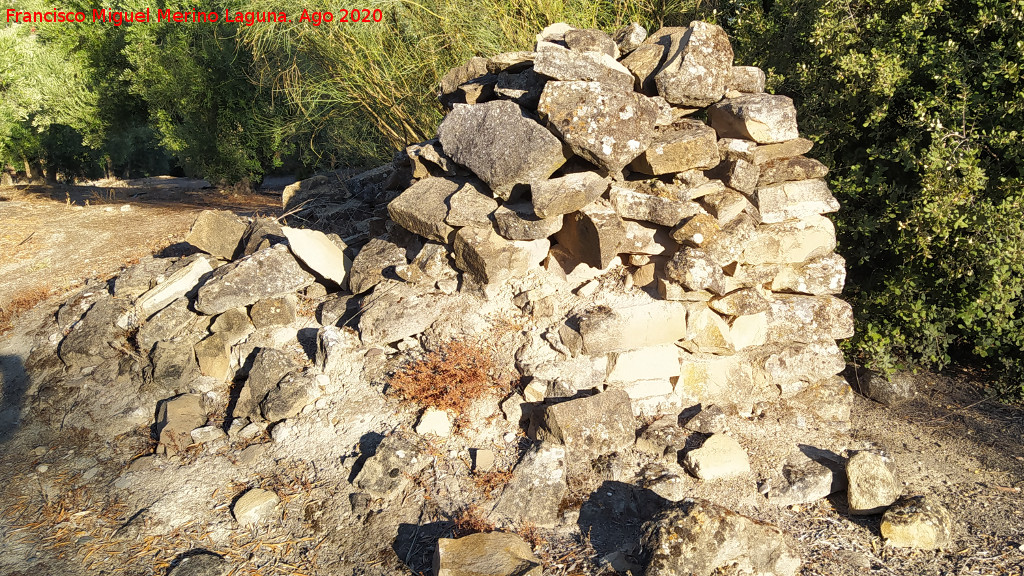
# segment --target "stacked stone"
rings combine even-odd
[[[624,387],[634,400],[657,397],[706,402],[755,402],[802,395],[814,406],[821,399],[850,393],[839,373],[845,365],[835,340],[853,335],[851,307],[837,297],[845,281],[845,261],[835,253],[835,229],[826,215],[840,208],[823,179],[828,168],[805,155],[813,144],[799,135],[792,99],[764,93],[765,75],[759,68],[733,65],[733,51],[723,29],[698,20],[684,28],[664,28],[649,36],[635,23],[613,34],[556,24],[539,33],[535,50],[474,59],[444,76],[438,96],[449,111],[435,139],[407,149],[414,182],[387,206],[392,221],[426,240],[418,264],[450,254],[466,285],[497,286],[538,266],[570,272],[579,264],[601,270],[626,266],[626,285],[638,296],[626,306],[580,312],[561,329],[562,342],[576,355],[607,358],[608,387]],[[394,248],[399,269],[408,270],[404,256]],[[352,286],[354,292],[373,288],[373,281]],[[353,265],[353,281],[361,271],[360,256]]]

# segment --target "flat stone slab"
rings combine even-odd
[[[250,305],[260,300],[284,295],[295,292],[315,282],[315,277],[300,266],[291,252],[279,246],[265,249],[254,254],[217,268],[203,286],[199,289],[195,306],[199,312],[209,315],[216,315],[237,307]]]

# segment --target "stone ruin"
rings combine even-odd
[[[846,365],[835,341],[853,335],[852,308],[839,298],[846,274],[828,214],[840,208],[823,179],[827,167],[805,155],[813,144],[799,136],[793,100],[764,92],[765,74],[755,67],[735,66],[728,38],[719,27],[695,21],[687,28],[664,28],[649,36],[635,23],[613,35],[556,24],[539,33],[535,50],[473,59],[444,76],[438,95],[448,111],[435,139],[408,147],[392,164],[353,177],[320,215],[361,214],[335,235],[217,212],[203,212],[187,239],[193,254],[143,260],[107,284],[89,286],[62,306],[28,361],[32,406],[44,419],[115,436],[152,424],[159,459],[201,446],[213,452],[272,439],[274,454],[346,462],[353,517],[365,522],[367,505],[395,501],[433,461],[423,438],[451,438],[454,417],[462,417],[466,445],[506,442],[506,451],[485,449],[489,466],[512,470],[511,478],[483,507],[496,525],[555,527],[571,521],[566,475],[618,454],[634,454],[637,472],[614,474],[679,505],[650,516],[642,547],[649,574],[701,573],[731,564],[763,574],[794,574],[800,559],[780,531],[706,501],[692,500],[686,473],[703,481],[751,475],[749,455],[722,422],[754,421],[772,414],[800,438],[809,431],[842,431],[849,425],[852,390],[839,374]],[[389,375],[411,359],[453,340],[483,341],[518,384],[513,395],[483,404],[471,415],[414,412],[415,433],[381,391]],[[844,488],[834,460],[820,452],[785,469],[785,478],[762,491],[777,506],[812,501]],[[245,525],[281,504],[274,492],[254,489],[234,505],[234,518]],[[148,503],[142,479],[160,464],[133,464],[115,484]],[[322,175],[285,190],[286,208],[309,202],[328,179]],[[725,545],[703,541],[693,523],[713,522],[742,540]],[[475,546],[441,538],[433,561],[474,556]],[[850,508],[878,509],[897,498],[870,492]],[[373,430],[383,438],[352,466],[352,451]],[[694,550],[669,552],[663,542],[694,537]],[[255,444],[236,454],[234,464],[256,466]],[[701,448],[681,453],[686,436],[707,435]],[[147,504],[147,513],[173,525],[175,514]],[[509,565],[534,562],[527,547]],[[533,442],[517,452],[520,432]]]

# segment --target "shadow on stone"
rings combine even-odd
[[[617,481],[605,481],[598,489],[594,491],[581,507],[578,525],[583,535],[589,535],[591,543],[599,558],[617,552],[632,555],[638,554],[643,525],[670,503],[650,490]]]
[[[362,469],[367,459],[375,455],[377,447],[383,439],[384,435],[377,432],[369,432],[361,436],[359,443],[359,454],[353,466],[348,479],[350,483],[354,482],[359,473]]]
[[[433,558],[438,540],[442,538],[453,538],[452,529],[454,523],[445,521],[429,523],[424,525],[406,524],[400,524],[392,548],[396,555],[409,569],[414,574],[424,574],[431,573]]]
[[[22,360],[20,356],[12,355],[0,355],[0,383],[2,383],[2,398],[0,398],[0,444],[6,443],[13,435],[19,425],[21,409],[28,386],[29,379]]]

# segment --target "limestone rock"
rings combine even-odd
[[[361,339],[366,344],[385,344],[395,342],[420,333],[425,330],[444,313],[446,300],[443,295],[425,292],[413,285],[391,281],[387,281],[377,285],[367,298],[374,304],[365,309],[359,317],[358,328]]]
[[[453,175],[455,170],[455,164],[443,152],[437,139],[435,138],[422,143],[414,144],[407,146],[405,151],[409,162],[412,166],[412,177],[418,179],[426,178],[436,174]]]
[[[802,156],[797,156],[770,160],[759,165],[759,171],[758,186],[767,186],[781,182],[807,180],[823,178],[828,174],[828,168],[820,161]]]
[[[824,424],[840,430],[849,428],[851,421],[851,414],[854,394],[848,382],[842,376],[834,376],[825,378],[811,384],[797,394],[785,400],[784,404],[796,413],[809,416]]]
[[[732,339],[730,327],[723,318],[709,308],[707,304],[700,302],[688,304],[687,327],[686,341],[682,344],[689,350],[697,352],[728,355],[736,351]]]
[[[172,302],[192,291],[204,276],[213,270],[208,259],[200,256],[167,277],[164,281],[141,295],[135,303],[138,319],[146,320]]]
[[[655,195],[628,184],[616,184],[612,185],[609,195],[612,204],[620,217],[629,219],[646,221],[663,226],[675,226],[682,220],[698,213],[699,207],[696,203],[675,198]]]
[[[453,248],[456,266],[480,284],[492,284],[523,275],[529,268],[538,264],[547,252],[549,245],[548,240],[537,240],[530,242],[513,242],[501,237],[490,227],[464,227],[456,233]]]
[[[918,394],[918,384],[913,374],[904,372],[898,372],[887,375],[859,367],[850,367],[847,377],[850,381],[856,384],[855,389],[862,395],[886,406],[894,406],[911,399]]]
[[[435,576],[542,576],[542,563],[533,553],[529,544],[515,534],[496,532],[473,534],[456,539],[440,538],[433,556],[433,568]]]
[[[251,416],[258,405],[286,374],[299,368],[297,361],[283,351],[270,348],[261,348],[256,354],[245,384],[235,405],[233,416],[241,418]]]
[[[832,253],[797,265],[783,266],[779,267],[771,279],[770,289],[774,292],[783,292],[815,295],[834,294],[840,294],[845,284],[846,274],[845,260],[840,255]]]
[[[450,109],[457,103],[466,101],[464,92],[460,94],[460,87],[466,84],[488,76],[488,59],[480,57],[473,57],[466,63],[450,70],[442,77],[437,92],[439,101],[445,108]]]
[[[816,215],[797,220],[759,226],[746,246],[739,260],[740,264],[800,263],[830,254],[836,248],[835,227],[827,217]]]
[[[642,26],[636,22],[631,22],[630,24],[619,29],[611,36],[621,54],[628,54],[640,46],[647,39],[647,30]]]
[[[200,370],[203,375],[213,377],[219,380],[227,380],[231,373],[231,356],[229,344],[220,333],[214,333],[196,344],[194,348]]]
[[[949,548],[952,544],[952,517],[949,511],[932,496],[912,496],[902,498],[893,504],[883,515],[880,531],[887,545],[903,548],[912,548],[929,550]]]
[[[493,214],[497,231],[501,236],[509,240],[536,240],[546,238],[554,234],[561,229],[563,222],[562,217],[540,218],[534,214],[532,204],[521,201],[521,203],[507,203],[498,208]]]
[[[780,506],[787,506],[810,503],[827,497],[846,488],[845,474],[841,463],[821,456],[816,458],[801,455],[792,459],[783,466],[782,472],[784,483],[768,492],[767,497],[770,503]]]
[[[444,243],[450,243],[454,229],[445,222],[448,212],[448,199],[462,187],[462,182],[453,178],[426,178],[415,183],[388,204],[388,213],[392,220],[407,230],[428,239]]]
[[[506,71],[511,72],[520,72],[532,66],[533,61],[536,56],[536,52],[532,51],[516,51],[512,52],[501,53],[490,57],[487,64],[487,70],[492,74],[499,74]]]
[[[229,310],[215,317],[209,328],[210,332],[221,335],[228,345],[232,346],[245,338],[253,332],[255,328],[250,320],[248,312],[244,307]]]
[[[425,453],[421,444],[416,438],[401,432],[395,432],[383,439],[377,448],[375,454],[367,459],[353,482],[359,488],[380,496],[393,495],[405,487],[411,478],[431,464],[432,460],[429,454]]]
[[[755,201],[763,222],[768,224],[782,222],[786,220],[833,212],[839,210],[839,204],[822,179],[781,183],[757,188],[754,195]]]
[[[902,487],[898,478],[895,462],[886,454],[867,451],[861,451],[852,455],[847,463],[846,470],[848,481],[847,495],[850,514],[858,515],[868,515],[880,513],[896,501],[902,491]]]
[[[832,339],[827,339],[806,344],[794,343],[777,352],[770,353],[755,362],[764,369],[768,382],[779,389],[783,397],[789,397],[801,391],[813,383],[842,371],[845,366],[844,356]]]
[[[684,446],[689,433],[678,426],[674,417],[662,417],[649,424],[638,437],[635,446],[638,451],[644,452],[655,456],[673,464],[677,463],[677,453]]]
[[[408,264],[405,247],[399,245],[387,237],[378,237],[372,239],[361,249],[352,262],[349,278],[349,289],[354,294],[360,294],[371,289],[386,278],[394,276],[396,267]]]
[[[168,574],[168,576],[226,576],[232,568],[231,564],[222,557],[212,553],[196,553],[183,558],[178,563]]]
[[[625,58],[621,62],[635,77],[634,86],[636,90],[649,96],[657,95],[655,76],[662,64],[667,50],[668,37],[664,36],[664,43],[649,39],[635,49]]]
[[[620,56],[617,44],[610,35],[600,30],[590,29],[575,29],[566,32],[563,38],[569,49],[578,52],[595,52],[602,53],[616,59]]]
[[[624,306],[615,309],[603,308],[583,315],[579,323],[583,351],[592,355],[622,351],[673,343],[686,336],[686,306],[680,302],[653,301],[648,303]]]
[[[776,294],[770,302],[768,313],[769,330],[768,339],[773,342],[811,342],[817,340],[851,338],[854,332],[854,327],[852,307],[846,302],[832,296],[813,296],[782,294]]]
[[[454,193],[447,197],[448,211],[444,219],[445,223],[453,227],[474,226],[487,226],[491,224],[491,216],[498,207],[498,202],[490,195],[486,185],[476,179],[470,179],[461,184]],[[436,216],[440,212],[431,212],[431,216]]]
[[[195,352],[192,345],[186,341],[160,341],[154,345],[151,356],[153,368],[151,381],[159,386],[161,390],[172,391],[187,389],[200,374]]]
[[[432,435],[440,437],[447,437],[451,435],[452,431],[452,425],[451,418],[447,412],[433,407],[428,407],[420,417],[415,429],[416,433],[422,435]]]
[[[238,250],[241,239],[247,228],[247,224],[230,211],[220,211],[204,210],[197,218],[184,242],[191,244],[202,251],[222,260],[231,260]]]
[[[195,307],[199,311],[208,315],[215,315],[240,306],[247,306],[265,298],[281,296],[294,292],[313,283],[315,278],[301,267],[291,253],[278,247],[271,247],[217,268],[207,282],[199,289]]]
[[[749,460],[746,452],[736,440],[725,434],[714,434],[705,441],[701,447],[687,452],[684,458],[684,464],[689,472],[701,480],[713,480],[740,476],[750,472]]]
[[[540,218],[549,218],[578,211],[600,198],[608,187],[610,179],[589,171],[569,174],[556,178],[535,182],[531,187],[532,200],[534,213]]]
[[[572,151],[612,174],[617,173],[645,150],[652,141],[654,124],[658,115],[658,106],[654,101],[631,90],[622,90],[596,82],[572,81],[553,81],[546,85],[537,110],[552,129],[559,134]],[[525,141],[513,148],[518,151],[529,146]]]
[[[707,174],[712,177],[720,180],[731,189],[746,193],[752,193],[759,183],[760,169],[758,165],[741,158],[724,160]]]
[[[607,382],[628,382],[642,380],[651,380],[675,378],[679,376],[680,369],[678,348],[672,344],[665,344],[633,350],[609,353],[607,365]]]
[[[116,324],[129,310],[129,304],[125,299],[105,297],[97,300],[59,345],[58,352],[60,358],[67,366],[78,367],[97,366],[107,359],[116,357],[120,348],[127,348],[126,332]]]
[[[625,239],[626,230],[625,225],[612,206],[602,200],[591,204],[577,212],[564,216],[563,225],[555,237],[559,244],[584,263],[594,268],[601,269],[606,268],[620,252]]]
[[[714,167],[720,162],[715,131],[702,122],[695,120],[683,119],[661,131],[653,141],[630,165],[631,169],[645,174],[658,175],[682,172],[689,170],[706,170]]]
[[[751,140],[760,144],[780,143],[799,137],[796,119],[796,112],[791,98],[784,96],[765,94],[745,94],[734,98],[727,98],[711,106],[708,110],[710,124],[721,138],[735,138]]]
[[[685,247],[676,253],[666,266],[666,276],[691,291],[708,290],[715,294],[722,295],[726,292],[725,278],[722,268],[716,263],[706,251],[698,248]]]
[[[249,314],[253,324],[257,329],[267,327],[289,325],[297,319],[297,297],[293,294],[283,296],[264,299],[259,301],[252,305]]]
[[[529,522],[540,527],[554,527],[560,519],[559,508],[568,488],[566,482],[566,447],[544,442],[531,447],[516,466],[511,479],[497,498],[490,515],[494,520],[514,525]]]
[[[611,89],[628,90],[633,87],[633,77],[629,70],[617,61],[613,55],[602,52],[569,50],[555,45],[537,53],[534,63],[534,69],[536,73],[556,81],[570,81],[599,82]],[[609,43],[614,47],[611,39],[606,37]]]
[[[513,73],[506,70],[498,74],[494,90],[497,96],[512,101],[529,110],[536,110],[540,97],[547,80],[541,76],[532,68],[528,68],[520,72]]]
[[[711,404],[705,407],[700,405],[700,411],[686,422],[685,427],[688,430],[703,434],[717,434],[726,432],[728,428],[727,419],[727,415],[721,406],[715,404]]]
[[[733,316],[741,316],[755,314],[769,310],[770,304],[761,291],[754,288],[744,288],[711,300],[708,305],[718,313]]]
[[[496,195],[503,199],[508,199],[515,184],[526,184],[546,179],[566,161],[561,142],[546,129],[527,116],[516,103],[500,100],[477,105],[458,107],[446,116],[438,130],[438,136],[446,154],[475,173],[479,178],[489,185]]]
[[[274,492],[258,488],[253,488],[244,493],[233,505],[232,512],[238,524],[247,525],[261,523],[269,520],[276,516],[276,509],[281,500]]]
[[[191,431],[204,425],[207,420],[206,412],[202,405],[201,398],[198,394],[184,394],[161,402],[158,408],[156,426],[159,436],[158,452],[163,454],[172,455],[192,444]]]
[[[705,107],[719,101],[725,92],[731,73],[733,58],[733,51],[725,31],[718,26],[700,21],[692,21],[685,34],[673,36],[666,61],[657,73],[655,78],[659,94],[672,104],[696,107]]]
[[[546,407],[540,418],[536,434],[538,440],[553,442],[564,445],[571,458],[587,460],[621,450],[633,444],[635,437],[635,423],[628,395],[620,390],[609,390],[593,396],[571,400]]]
[[[727,90],[748,93],[763,93],[765,88],[766,78],[764,71],[757,67],[751,66],[733,66],[730,71],[729,78],[727,85]]]
[[[268,422],[276,422],[296,416],[301,410],[315,399],[317,388],[317,381],[314,375],[306,372],[291,372],[285,376],[269,391],[264,399],[259,403],[262,415]]]
[[[646,576],[674,576],[678,575],[707,576],[720,573],[751,574],[762,576],[795,576],[800,566],[800,557],[779,528],[736,513],[706,501],[688,499],[661,512],[645,526],[642,544],[651,558],[646,571]]]

